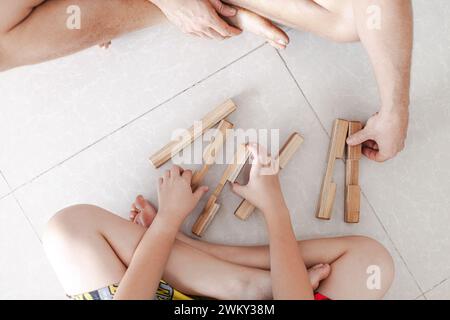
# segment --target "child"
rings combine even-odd
[[[44,246],[50,260],[67,294],[75,299],[190,299],[197,296],[219,299],[381,299],[390,287],[394,276],[394,269],[391,257],[384,247],[374,240],[359,236],[297,241],[291,225],[290,216],[281,191],[278,175],[261,175],[262,166],[270,157],[255,144],[249,144],[254,159],[247,186],[233,184],[233,191],[250,201],[262,212],[266,222],[269,238],[269,246],[240,247],[236,246],[218,245],[191,239],[178,231],[183,221],[196,206],[201,197],[207,192],[207,187],[201,186],[193,193],[190,184],[193,172],[174,166],[158,182],[158,212],[140,195],[132,208],[133,224],[105,210],[91,205],[78,205],[64,209],[51,219],[44,236]],[[378,276],[379,287],[368,286],[368,278]],[[377,274],[367,274],[368,270],[377,270]]]

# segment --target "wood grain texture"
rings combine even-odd
[[[155,168],[158,168],[171,159],[175,155],[191,144],[196,139],[202,135],[207,130],[211,128],[236,110],[236,106],[232,100],[228,100],[203,117],[200,121],[201,126],[198,129],[195,125],[186,130],[185,134],[178,139],[170,141],[170,142],[150,157],[150,161]]]
[[[361,193],[359,185],[347,185],[345,193],[345,212],[344,216],[345,222],[350,223],[358,223],[360,218],[360,195]]]
[[[203,155],[203,159],[204,163],[201,169],[195,172],[192,178],[192,182],[191,183],[193,191],[194,191],[200,186],[204,179],[209,169],[215,162],[218,154],[222,148],[223,144],[227,137],[227,130],[232,129],[234,125],[230,122],[226,120],[222,120],[219,124],[214,135],[211,140],[210,144],[206,148]]]
[[[356,160],[361,160],[362,148],[361,143],[360,145],[354,146],[347,145],[347,159]],[[350,121],[349,123],[348,136],[350,136],[362,130],[362,123],[358,121]]]
[[[336,119],[334,123],[329,147],[327,165],[323,180],[317,208],[316,217],[320,219],[330,220],[331,216],[332,205],[329,201],[334,200],[334,196],[328,194],[331,193],[336,192],[336,185],[331,181],[333,180],[334,168],[336,158],[344,158],[345,142],[347,137],[348,127],[348,121],[340,119]]]

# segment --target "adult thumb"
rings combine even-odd
[[[219,14],[225,17],[234,17],[237,13],[237,9],[236,9],[233,7],[225,4],[220,0],[210,0],[211,3],[217,12]]]
[[[202,187],[198,187],[194,193],[194,197],[199,201],[205,193],[207,193],[209,188],[206,186],[200,186]]]
[[[370,139],[370,138],[366,130],[367,129],[363,129],[348,137],[346,141],[348,145],[353,146],[355,146],[361,144],[366,141]]]

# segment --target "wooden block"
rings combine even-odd
[[[348,127],[348,122],[345,120],[337,119],[334,123],[328,154],[327,168],[323,180],[316,214],[316,218],[329,220],[331,217],[331,209],[333,204],[329,202],[334,199],[334,194],[336,191],[336,185],[332,182],[336,158],[344,158],[345,142],[347,137]]]
[[[283,146],[280,150],[278,158],[279,158],[279,162],[280,170],[284,168],[292,158],[295,153],[303,142],[304,140],[299,134],[295,132],[289,137]],[[256,207],[248,201],[244,199],[234,213],[236,217],[242,220],[246,220],[252,214]]]
[[[360,215],[360,193],[361,193],[359,185],[346,185],[345,200],[345,222],[350,223],[358,223]]]
[[[343,159],[344,157],[346,142],[349,125],[348,121],[340,119],[336,119],[334,124],[332,136],[332,140],[335,145],[334,147],[335,157],[336,158]]]
[[[205,208],[193,226],[192,231],[196,236],[201,237],[215,216],[218,211],[220,207],[220,205],[216,203],[214,203],[210,206]]]
[[[355,146],[351,146],[347,145],[347,159],[356,160],[360,160],[361,158],[361,151],[362,147],[361,145]],[[358,121],[350,121],[349,123],[348,136],[350,136],[361,130],[362,130],[362,123]]]
[[[210,223],[212,221],[218,210],[217,200],[225,185],[232,175],[236,174],[236,161],[240,159],[242,160],[242,155],[246,155],[247,149],[245,145],[238,146],[238,150],[235,155],[233,163],[229,164],[223,174],[214,191],[208,200],[207,204],[205,206],[203,211],[197,219],[193,227],[192,232],[197,235],[200,236]]]
[[[237,149],[234,159],[233,163],[229,165],[229,176],[227,180],[233,183],[234,183],[239,175],[239,174],[247,161],[250,155],[250,151],[247,149],[246,145],[239,145]]]
[[[201,130],[199,130],[194,126],[188,129],[184,135],[177,140],[173,140],[150,157],[151,162],[155,168],[158,168],[168,161],[176,154],[188,146],[196,139],[202,135],[205,131],[211,128],[230,114],[236,110],[236,106],[232,100],[229,100],[224,103],[213,110],[200,120],[201,126]]]
[[[288,163],[300,147],[304,140],[303,137],[301,137],[299,133],[295,132],[288,139],[281,149],[279,153],[279,165],[280,169],[283,169]]]
[[[216,159],[217,154],[219,153],[227,136],[227,130],[233,128],[234,125],[226,120],[222,120],[218,125],[217,130],[215,134],[212,138],[210,144],[206,148],[203,157],[204,164],[201,170],[195,172],[192,178],[191,186],[194,191],[199,187],[208,171],[211,165],[213,165]]]
[[[347,186],[350,185],[359,185],[359,161],[357,160],[346,160],[346,177],[345,182]]]
[[[336,193],[337,187],[336,183],[332,182],[329,185],[327,194],[325,202],[323,208],[323,210],[319,211],[317,215],[317,218],[324,220],[330,220],[331,218]]]
[[[247,220],[250,215],[252,214],[255,209],[255,206],[248,201],[244,199],[240,204],[236,210],[234,214],[236,217],[242,220]]]

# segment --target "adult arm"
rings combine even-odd
[[[369,119],[364,129],[347,140],[350,145],[355,145],[363,143],[363,152],[369,159],[381,162],[392,158],[403,149],[407,133],[409,116],[410,88],[410,79],[413,39],[413,22],[412,5],[410,0],[354,0],[353,5],[355,21],[360,39],[366,50],[372,63],[378,85],[381,101],[381,107],[378,113]]]

